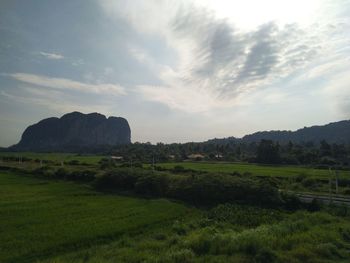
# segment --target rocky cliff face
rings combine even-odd
[[[131,143],[131,133],[129,125],[126,119],[119,117],[111,117],[107,118],[103,115],[98,113],[83,114],[78,112],[73,112],[63,116],[60,118],[48,118],[28,127],[22,135],[20,142],[12,147],[14,150],[29,151],[74,151],[82,149],[96,148],[103,146],[111,146],[121,144],[127,144]]]

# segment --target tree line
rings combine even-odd
[[[323,167],[333,166],[346,167],[350,166],[350,145],[344,144],[329,143],[323,140],[318,143],[309,142],[301,143],[294,143],[290,141],[284,144],[270,140],[262,140],[259,142],[253,142],[249,143],[232,141],[224,143],[206,142],[197,143],[193,142],[180,144],[176,143],[170,144],[159,143],[155,144],[147,143],[136,143],[115,147],[105,152],[108,154],[122,156],[125,161],[155,162],[182,161],[188,159],[191,154],[200,154],[204,157],[197,159],[212,161],[218,160],[223,161],[247,162],[269,164],[313,165]]]

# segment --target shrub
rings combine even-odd
[[[184,171],[185,169],[183,166],[177,165],[175,167],[174,165],[173,172],[175,173],[179,173]]]
[[[321,205],[320,201],[315,198],[313,198],[311,203],[308,206],[308,211],[312,212],[319,211],[321,209]]]
[[[300,173],[302,174],[298,174],[295,178],[296,183],[297,182],[302,182],[305,178],[306,180],[306,175],[304,173]]]
[[[34,174],[36,174],[44,176],[53,176],[54,173],[51,167],[46,165],[44,166],[43,166],[34,170],[33,171]]]
[[[123,190],[133,190],[135,187],[136,182],[139,175],[139,173],[135,171],[132,170],[134,169],[118,169],[111,171],[107,172],[101,176],[97,177],[94,182],[94,186],[99,190],[110,190],[114,189]]]
[[[265,209],[257,207],[239,205],[229,204],[221,204],[216,207],[212,209],[208,212],[208,218],[216,220],[222,222],[228,222],[237,225],[249,227],[256,227],[262,224],[269,224],[281,220],[283,217],[281,213],[277,210]]]
[[[188,246],[197,254],[199,255],[208,254],[210,250],[212,239],[212,235],[209,233],[205,231],[204,232],[193,234],[192,237],[191,235],[187,241],[188,242]]]
[[[74,165],[72,166],[77,165],[78,165],[81,163],[77,160],[70,160],[72,161],[68,161],[67,164],[70,165]]]
[[[261,249],[260,249],[254,258],[254,261],[257,263],[271,263],[276,262],[277,258],[276,254],[270,249],[268,248],[263,248]]]
[[[281,195],[281,197],[283,201],[283,206],[288,210],[294,211],[295,210],[302,208],[303,205],[301,201],[295,194],[286,192],[282,192]]]
[[[60,179],[65,179],[69,176],[69,172],[65,169],[64,168],[60,168],[54,173],[54,177]]]
[[[341,255],[337,248],[334,244],[330,243],[325,243],[317,245],[315,252],[320,255],[324,258],[332,258],[336,257],[337,258],[341,257]]]
[[[153,196],[157,196],[161,197],[166,195],[168,187],[168,179],[166,176],[153,174],[155,175],[150,174],[145,176],[140,176],[137,180],[135,184],[135,191],[136,193],[148,195]]]
[[[339,230],[343,239],[347,242],[350,242],[350,229],[346,229],[340,228]]]
[[[185,235],[187,233],[188,229],[188,228],[185,224],[181,223],[178,221],[177,221],[173,224],[172,229],[176,234],[181,235]]]
[[[179,249],[181,250],[170,251],[169,256],[168,256],[170,261],[176,263],[189,263],[193,262],[195,256],[193,252],[191,250],[187,249]]]
[[[303,183],[301,184],[305,187],[313,187],[317,185],[317,181],[315,179],[311,178],[304,178],[301,183]]]
[[[73,171],[66,176],[66,179],[77,181],[90,181],[94,180],[95,176],[95,172],[91,170],[82,170],[77,171]]]
[[[105,158],[101,158],[101,160],[99,162],[100,169],[106,170],[105,169],[116,167],[115,166],[115,162],[111,159]]]
[[[245,178],[234,177],[229,175],[211,174],[192,174],[192,176],[181,175],[177,175],[149,170],[117,168],[107,172],[103,175],[96,178],[94,185],[100,190],[107,189],[132,190],[140,194],[161,197],[170,197],[201,205],[209,205],[230,202],[241,202],[262,205],[275,205],[281,203],[280,195],[276,187],[273,187],[268,181],[260,180],[262,181]]]

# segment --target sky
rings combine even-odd
[[[45,118],[54,116],[59,117],[68,112],[77,111],[85,113],[98,112],[108,116],[120,116],[127,119],[131,127],[133,142],[186,142],[233,136],[238,137],[260,130],[295,130],[305,126],[320,125],[350,118],[350,0],[239,0],[233,1],[217,0],[63,0],[0,0],[0,146],[9,146],[18,142],[25,128]]]

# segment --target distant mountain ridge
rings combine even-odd
[[[231,142],[244,142],[248,143],[253,142],[258,142],[263,139],[277,141],[281,143],[286,143],[290,141],[295,143],[308,142],[312,142],[317,143],[321,141],[321,140],[325,140],[330,143],[350,143],[350,120],[345,120],[343,121],[335,122],[320,126],[316,126],[306,127],[299,129],[295,131],[281,131],[277,130],[273,131],[262,131],[247,135],[241,138],[230,137],[226,138],[209,140],[208,142],[214,142],[220,144]]]
[[[28,151],[74,151],[102,146],[111,146],[131,143],[131,131],[127,120],[120,117],[111,117],[107,118],[104,115],[97,113],[84,114],[79,112],[73,112],[64,115],[60,118],[53,117],[42,120],[35,124],[28,127],[23,133],[20,142],[10,148],[11,150]]]

